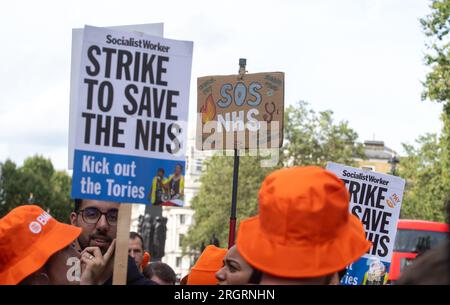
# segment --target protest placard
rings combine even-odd
[[[175,205],[183,205],[185,152],[188,115],[190,75],[191,71],[193,43],[188,41],[178,41],[148,35],[110,29],[86,26],[83,35],[78,101],[75,118],[76,123],[72,186],[72,198],[77,198],[134,203],[144,203],[162,204],[155,201],[155,190],[152,190],[152,181],[161,179],[166,202]]]
[[[73,169],[73,159],[75,147],[75,143],[76,117],[80,86],[79,85],[83,36],[84,28],[76,28],[72,30],[72,39],[71,62],[70,89],[70,106],[69,117],[68,162],[68,168],[69,170]],[[147,24],[140,24],[116,26],[107,27],[111,29],[126,31],[154,36],[163,37],[163,30],[164,26],[163,23],[151,23]]]
[[[343,181],[349,192],[350,196],[349,208],[351,213],[360,219],[363,225],[366,235],[366,239],[372,242],[372,246],[366,254],[362,256],[359,260],[347,267],[347,271],[345,275],[341,280],[341,284],[350,285],[373,285],[386,284],[390,268],[397,229],[397,223],[399,218],[405,183],[405,180],[399,177],[360,169],[331,162],[328,162],[326,169],[334,173]]]
[[[259,73],[239,75],[215,76],[208,76],[197,78],[197,132],[196,147],[200,150],[263,149],[278,148],[282,146],[283,134],[284,96],[284,72],[269,72],[267,73]]]

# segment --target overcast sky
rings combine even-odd
[[[336,120],[346,120],[358,132],[361,141],[369,139],[383,140],[390,147],[402,153],[401,142],[412,143],[418,136],[427,132],[439,132],[441,125],[439,118],[442,105],[420,101],[421,83],[426,71],[423,61],[425,39],[418,20],[429,12],[427,0],[347,0],[247,1],[111,1],[41,1],[9,1],[3,4],[0,13],[0,36],[2,40],[0,51],[0,162],[9,158],[19,164],[29,155],[40,154],[50,158],[57,169],[67,169],[67,159],[71,44],[71,30],[85,25],[102,26],[164,22],[164,36],[168,38],[194,41],[194,51],[191,86],[190,111],[194,113],[196,98],[195,86],[197,77],[215,74],[232,74],[237,72],[239,57],[247,58],[247,71],[252,72],[284,71],[286,75],[285,102],[288,106],[299,100],[307,100],[315,110],[333,109]]]

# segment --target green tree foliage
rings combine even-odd
[[[450,51],[450,0],[433,0],[430,5],[431,13],[421,20],[424,32],[428,39],[426,44],[429,48],[429,52],[425,57],[425,62],[432,70],[427,74],[424,84],[423,98],[442,103],[444,108],[441,117],[443,124],[443,128],[440,136],[439,143],[441,151],[440,158],[443,169],[441,177],[446,192],[450,194]]]
[[[355,131],[350,128],[346,122],[334,123],[331,111],[324,111],[317,113],[311,109],[307,103],[301,102],[294,107],[287,107],[284,130],[285,137],[284,145],[280,151],[280,160],[276,167],[261,167],[261,160],[268,160],[267,156],[258,157],[244,156],[240,158],[237,213],[238,221],[257,214],[257,198],[260,185],[267,174],[282,166],[301,165],[314,165],[325,166],[327,160],[353,165],[355,157],[363,158],[363,149],[361,145],[356,143],[357,135]],[[195,211],[195,224],[190,227],[187,237],[183,241],[184,247],[188,246],[192,249],[199,249],[202,242],[208,244],[214,234],[217,237],[222,247],[226,247],[228,242],[229,220],[231,201],[233,166],[233,157],[221,156],[216,155],[207,161],[205,170],[200,179],[201,185],[198,195],[192,200],[192,207]]]
[[[219,241],[221,247],[226,247],[228,242],[229,220],[231,205],[233,166],[234,158],[225,156],[217,155],[206,161],[205,165],[206,169],[200,178],[201,184],[199,194],[193,198],[191,206],[195,211],[195,221],[194,225],[190,227],[187,237],[183,240],[183,246],[188,246],[192,249],[200,249],[202,243],[208,245],[214,234]],[[267,174],[275,169],[260,166],[261,157],[241,156],[239,167],[237,217],[238,222],[243,219],[257,214],[257,196],[260,185]]]
[[[285,122],[285,142],[282,149],[283,165],[314,165],[325,166],[328,161],[345,164],[350,166],[355,165],[355,158],[364,158],[364,150],[362,144],[356,142],[358,137],[357,133],[348,126],[348,122],[341,122],[335,123],[333,119],[333,113],[331,110],[321,111],[317,113],[309,107],[308,103],[301,101],[295,106],[289,106],[286,111]]]
[[[440,157],[442,151],[436,134],[427,134],[418,138],[417,142],[417,146],[402,144],[407,156],[401,158],[399,173],[401,177],[406,179],[406,188],[403,201],[401,213],[401,218],[430,220],[437,221],[444,221],[445,212],[444,203],[446,194],[445,191],[445,186],[442,179],[443,171],[442,163]]]
[[[432,69],[426,76],[424,86],[423,99],[429,98],[434,101],[448,103],[450,99],[450,41],[449,37],[450,29],[450,0],[433,0],[430,5],[431,13],[420,21],[427,39],[426,45],[429,51],[425,56],[425,64]]]
[[[434,134],[423,135],[417,140],[418,148],[405,144],[406,157],[402,159],[400,164],[401,176],[407,179],[407,186],[402,208],[402,217],[440,221],[444,221],[444,202],[450,195],[450,53],[450,0],[433,0],[430,5],[431,13],[420,21],[427,39],[428,52],[425,56],[425,63],[430,69],[423,83],[424,90],[421,98],[444,104],[441,117],[443,128],[439,138]]]
[[[6,160],[2,166],[2,170],[0,180],[0,216],[4,215],[17,206],[30,203],[30,194],[33,194],[32,203],[41,206],[44,210],[48,210],[52,216],[61,221],[67,223],[71,208],[70,191],[71,183],[71,179],[64,171],[55,171],[51,161],[40,156],[34,156],[25,160],[23,166],[17,167],[15,163],[10,160]]]

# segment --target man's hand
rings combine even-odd
[[[111,244],[106,253],[103,255],[98,247],[86,247],[81,253],[81,258],[82,272],[81,276],[80,285],[93,285],[102,284],[102,280],[106,277],[108,278],[110,275],[105,275],[104,272],[109,273],[112,265],[114,251],[115,249],[116,240],[114,239]]]

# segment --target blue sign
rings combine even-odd
[[[166,200],[152,201],[152,191],[156,192],[158,190],[152,189],[153,179],[159,175],[162,177],[161,181],[166,182],[169,177],[177,175],[177,171],[181,171],[179,174],[180,179],[184,179],[184,172],[185,162],[148,158],[75,150],[74,169],[74,173],[72,179],[78,183],[73,183],[72,190],[72,198],[79,198],[108,201],[114,201],[134,203],[169,205],[170,202],[174,205],[183,205],[183,200],[184,190],[180,185],[176,191],[168,185],[166,193],[169,195]]]
[[[347,267],[346,273],[341,280],[341,284],[346,285],[383,285],[387,283],[390,267],[390,263],[382,261],[376,257],[371,258],[363,257],[359,259],[359,260]]]

